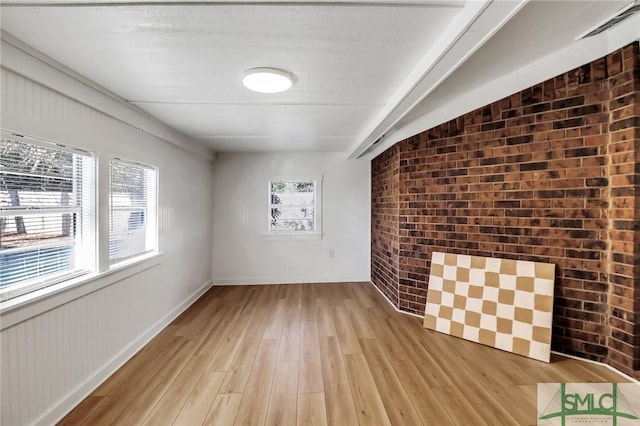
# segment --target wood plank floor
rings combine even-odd
[[[547,364],[423,329],[421,319],[397,313],[369,283],[326,284],[214,287],[157,336],[59,423],[63,425],[341,425],[536,425],[536,383],[541,382],[625,382],[623,377],[606,368],[557,356]]]

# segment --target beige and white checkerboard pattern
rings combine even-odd
[[[550,361],[550,351],[555,268],[553,264],[433,252],[432,257],[424,325],[427,328],[546,362]]]

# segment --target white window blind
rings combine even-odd
[[[29,138],[3,133],[0,145],[0,300],[5,300],[51,284],[73,275],[93,270],[95,266],[95,161],[90,153],[60,145]]]
[[[109,161],[109,255],[110,265],[156,250],[156,185],[157,173],[155,169],[149,166],[115,159]]]
[[[321,180],[313,179],[283,179],[269,181],[269,232],[274,233],[320,233],[319,184]]]

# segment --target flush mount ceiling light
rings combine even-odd
[[[263,68],[253,68],[244,72],[242,82],[244,86],[251,90],[262,93],[278,93],[288,90],[292,85],[294,81],[294,75],[283,70],[272,68]]]

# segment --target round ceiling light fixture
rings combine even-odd
[[[281,69],[260,67],[261,68],[253,68],[245,71],[243,75],[242,82],[244,86],[253,91],[264,93],[279,93],[287,90],[293,85],[294,79],[294,75]]]

